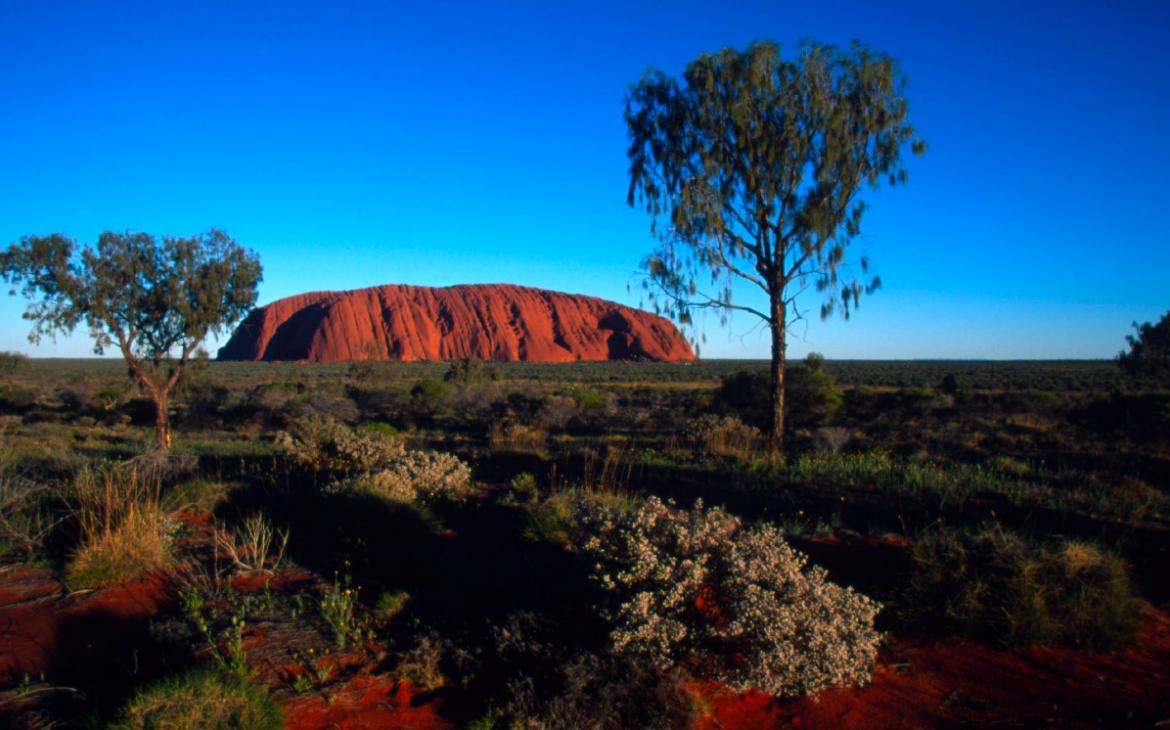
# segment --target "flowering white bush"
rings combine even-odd
[[[336,492],[352,490],[363,491],[396,501],[404,502],[441,497],[452,499],[461,499],[469,493],[470,468],[455,455],[434,451],[406,451],[402,456],[381,469],[364,473],[333,485],[330,490]]]
[[[301,466],[337,474],[352,474],[378,468],[402,456],[405,450],[400,442],[378,434],[358,434],[343,423],[327,415],[311,415],[297,420],[288,432],[282,431],[276,435],[275,444],[278,451],[289,460]]]
[[[329,474],[334,478],[323,489],[332,494],[360,491],[403,502],[440,497],[459,500],[469,493],[470,468],[455,455],[432,451],[407,450],[397,441],[378,434],[358,434],[344,424],[328,416],[310,416],[296,422],[290,432],[280,432],[276,438],[276,447],[293,463]]]
[[[583,505],[580,521],[590,534],[583,547],[595,560],[594,580],[615,599],[602,613],[612,624],[611,638],[616,651],[647,656],[664,668],[679,663],[695,674],[716,679],[739,691],[754,687],[778,696],[812,695],[827,686],[861,684],[868,680],[881,636],[872,626],[879,604],[849,588],[827,582],[824,569],[807,565],[807,558],[787,545],[778,529],[767,524],[749,528],[720,508],[704,509],[700,501],[691,511],[680,510],[651,496],[635,513],[619,513]]]

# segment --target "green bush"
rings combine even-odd
[[[116,730],[277,730],[285,726],[279,708],[264,689],[232,676],[210,671],[197,671],[175,678],[164,680],[141,691],[125,706],[112,726]]]
[[[489,379],[495,380],[498,376],[494,369],[482,360],[470,357],[451,361],[450,365],[443,378],[444,382],[460,384],[472,384],[482,382]]]
[[[19,371],[27,368],[29,364],[29,360],[28,356],[21,353],[9,351],[0,351],[0,378],[6,378],[10,377]]]
[[[1133,638],[1141,604],[1132,591],[1126,565],[1120,557],[1088,543],[1066,540],[1040,544],[1001,529],[988,529],[976,533],[940,530],[918,539],[912,550],[914,568],[898,601],[897,618],[907,625],[928,626],[947,634],[955,634],[1003,646],[1055,643],[1094,649],[1115,649]]]
[[[411,388],[410,395],[412,409],[417,413],[432,416],[441,412],[445,409],[450,395],[451,389],[447,382],[433,378],[424,378]]]
[[[812,352],[803,364],[790,364],[784,372],[786,429],[811,428],[829,423],[843,404],[834,379],[823,366],[823,358]],[[737,414],[746,422],[759,428],[767,427],[771,419],[770,375],[766,372],[742,371],[724,378],[715,396],[715,403],[718,408]]]

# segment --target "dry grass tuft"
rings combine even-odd
[[[173,564],[173,538],[177,523],[161,508],[159,481],[142,479],[135,469],[117,465],[83,469],[74,480],[75,516],[79,527],[80,542],[67,569],[68,583],[72,589],[94,588],[125,583]]]
[[[164,681],[146,689],[133,698],[121,714],[120,720],[111,726],[119,730],[132,730],[152,728],[197,728],[211,730],[234,730],[238,728],[253,730],[274,730],[285,727],[279,709],[264,690],[238,679],[211,672],[196,672],[184,676]]]

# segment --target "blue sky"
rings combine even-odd
[[[438,284],[510,282],[602,296],[637,306],[638,263],[654,246],[645,213],[628,207],[623,94],[649,65],[676,75],[699,53],[771,38],[790,50],[802,37],[842,45],[856,38],[899,59],[910,83],[911,119],[930,146],[927,156],[910,160],[910,184],[873,194],[853,255],[868,254],[885,284],[849,321],[812,319],[795,327],[788,348],[794,357],[814,349],[831,358],[992,358],[1113,357],[1133,321],[1155,320],[1170,307],[1170,238],[1163,217],[1170,194],[1170,2],[662,2],[400,3],[72,2],[0,0],[0,244],[57,230],[87,242],[106,229],[189,234],[217,225],[260,254],[265,271],[260,303],[307,290],[355,288],[385,283]],[[0,348],[44,356],[86,356],[91,351],[85,334],[33,348],[27,341],[22,299],[0,296]],[[727,328],[707,322],[705,357],[767,357],[767,342],[756,322],[738,314]]]

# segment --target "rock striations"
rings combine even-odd
[[[598,298],[510,285],[467,285],[444,288],[388,285],[345,292],[315,292],[282,299],[252,311],[217,355],[219,360],[284,360],[318,362],[373,360],[437,361],[470,357],[488,360],[559,362],[610,360],[685,361],[696,359],[687,342],[668,319]]]

